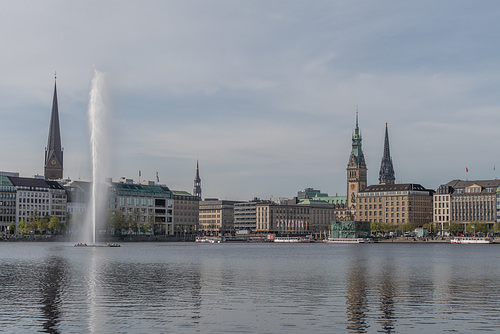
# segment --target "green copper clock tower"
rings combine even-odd
[[[364,156],[362,149],[362,140],[358,123],[358,111],[356,111],[356,123],[354,132],[352,136],[352,148],[347,167],[347,208],[354,216],[356,209],[356,199],[358,192],[363,191],[367,185],[367,169]]]

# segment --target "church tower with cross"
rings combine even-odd
[[[55,180],[63,178],[63,149],[61,145],[61,140],[59,120],[56,82],[55,81],[51,116],[50,121],[47,147],[45,149],[45,158],[44,177],[48,180]]]

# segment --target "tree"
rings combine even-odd
[[[52,233],[56,233],[56,231],[60,231],[62,229],[62,225],[59,218],[55,215],[53,216],[52,216],[48,223],[48,229],[52,231]]]
[[[477,222],[473,222],[469,223],[468,230],[468,232],[474,232],[472,233],[479,232],[487,232],[488,230],[488,226],[486,223],[482,223],[475,221]]]
[[[36,228],[36,223],[27,221],[24,219],[19,222],[18,229],[19,232],[24,235],[25,234],[29,234],[34,233],[34,232]]]
[[[46,217],[39,219],[35,222],[37,230],[41,232],[40,233],[46,232],[49,227],[49,220],[47,215]]]
[[[411,232],[415,230],[416,226],[414,223],[408,222],[409,223],[405,223],[398,226],[398,230],[401,232]]]
[[[449,228],[450,233],[457,235],[461,232],[463,232],[464,228],[463,224],[453,222],[455,223],[450,223]]]
[[[396,225],[387,222],[382,224],[382,231],[386,233],[390,232],[395,231],[397,230]]]
[[[16,226],[15,222],[11,222],[11,225],[10,223],[9,228],[10,234],[14,234],[16,231]]]
[[[154,234],[154,218],[153,216],[149,216],[146,223],[145,222],[144,227],[146,231],[146,234],[149,230],[153,236]]]
[[[118,232],[118,234],[122,234],[123,230],[127,229],[128,225],[128,224],[124,216],[120,211],[117,211],[112,215],[111,220],[111,225],[114,230]]]
[[[373,222],[370,224],[370,228],[372,232],[381,232],[383,229],[382,223],[378,222]]]
[[[421,226],[429,231],[429,233],[434,233],[440,229],[436,227],[437,224],[433,222],[429,222],[431,223],[423,224],[425,225]]]

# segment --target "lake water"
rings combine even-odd
[[[63,243],[4,243],[0,244],[0,332],[13,333],[47,332],[52,333],[347,333],[433,333],[446,332],[475,333],[500,331],[500,245],[400,244],[339,245],[333,244],[269,244],[123,243],[121,248],[82,248]]]

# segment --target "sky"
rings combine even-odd
[[[155,180],[157,171],[161,182],[172,189],[192,192],[198,158],[203,197],[237,200],[264,199],[296,196],[298,191],[310,186],[332,195],[346,193],[346,172],[357,105],[364,153],[368,169],[368,184],[377,184],[387,121],[396,183],[419,183],[431,190],[454,179],[493,179],[500,168],[499,146],[500,102],[500,3],[496,1],[290,1],[198,0],[184,1],[4,1],[0,3],[1,50],[0,55],[0,139],[2,144],[0,169],[29,177],[43,172],[55,76],[56,71],[65,178],[87,180],[91,179],[88,116],[89,94],[95,67],[105,75],[106,113],[110,120],[106,134],[111,178],[129,178]]]

